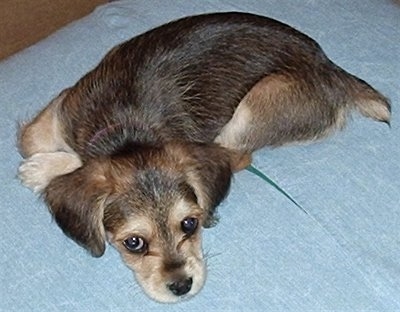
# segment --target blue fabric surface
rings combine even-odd
[[[232,0],[206,1],[139,0],[112,2],[98,9],[89,16],[68,26],[45,40],[0,63],[0,179],[1,183],[0,258],[0,311],[273,311],[370,310],[389,311],[400,310],[400,130],[399,126],[400,80],[400,6],[398,2],[386,0],[336,0],[328,1],[256,0],[236,1]],[[391,128],[354,115],[353,120],[344,131],[324,141],[310,145],[292,146],[271,150],[265,149],[255,154],[254,165],[273,179],[305,208],[307,215],[280,193],[255,175],[245,171],[236,174],[229,198],[219,208],[221,220],[217,227],[204,231],[204,248],[208,255],[209,275],[204,289],[192,300],[173,305],[158,304],[147,298],[136,283],[130,270],[124,266],[115,250],[109,248],[101,259],[93,258],[63,235],[51,218],[44,204],[32,193],[21,186],[15,176],[20,159],[15,146],[16,123],[34,114],[62,89],[72,84],[99,61],[108,49],[117,43],[157,25],[182,16],[198,13],[228,10],[247,11],[269,16],[284,21],[315,38],[334,61],[344,68],[369,82],[392,100],[393,116]]]

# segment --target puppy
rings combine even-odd
[[[215,225],[215,209],[227,194],[233,172],[245,168],[251,161],[251,153],[265,146],[275,147],[292,142],[315,140],[343,127],[350,112],[355,109],[365,116],[388,123],[390,118],[390,106],[387,100],[364,81],[348,73],[330,61],[315,41],[285,24],[265,17],[242,13],[217,13],[184,18],[151,30],[113,48],[97,66],[71,87],[65,90],[30,122],[22,126],[19,133],[19,148],[24,159],[19,169],[19,176],[24,184],[42,195],[56,221],[63,232],[98,258],[104,253],[107,240],[120,252],[127,266],[133,270],[139,283],[150,297],[161,302],[174,302],[197,294],[206,280],[206,270],[201,247],[201,228]]]

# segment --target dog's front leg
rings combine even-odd
[[[26,159],[22,162],[19,168],[19,177],[24,185],[36,192],[41,192],[45,189],[52,179],[58,176],[67,174],[74,171],[83,165],[82,164],[80,157],[76,154],[58,151],[60,152],[44,153],[37,153]]]
[[[19,177],[24,185],[36,192],[41,192],[50,182],[54,178],[61,175],[67,174],[82,166],[81,159],[65,141],[63,137],[62,130],[58,116],[58,110],[68,90],[62,93],[55,99],[40,113],[30,122],[21,127],[19,137],[19,146],[21,155],[25,158],[22,162],[19,168]]]

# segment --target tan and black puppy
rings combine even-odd
[[[232,172],[245,168],[250,163],[252,152],[265,146],[278,146],[288,143],[318,139],[343,126],[350,111],[355,110],[378,121],[389,122],[390,106],[386,99],[365,82],[346,72],[331,62],[315,41],[283,23],[264,17],[241,13],[219,13],[184,18],[159,27],[136,37],[112,49],[95,69],[89,72],[73,86],[65,90],[31,121],[20,128],[19,145],[24,160],[19,170],[22,183],[41,193],[56,221],[65,233],[96,256],[102,256],[107,240],[118,249],[127,265],[134,271],[138,281],[149,296],[161,302],[172,302],[195,295],[205,283],[206,270],[201,247],[201,228],[213,225],[215,209],[228,193]]]

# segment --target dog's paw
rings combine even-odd
[[[40,192],[44,190],[53,178],[72,172],[82,166],[82,162],[78,155],[72,153],[62,152],[54,152],[52,153],[37,153],[26,159],[20,164],[18,175],[23,185],[29,188],[35,192]]]

